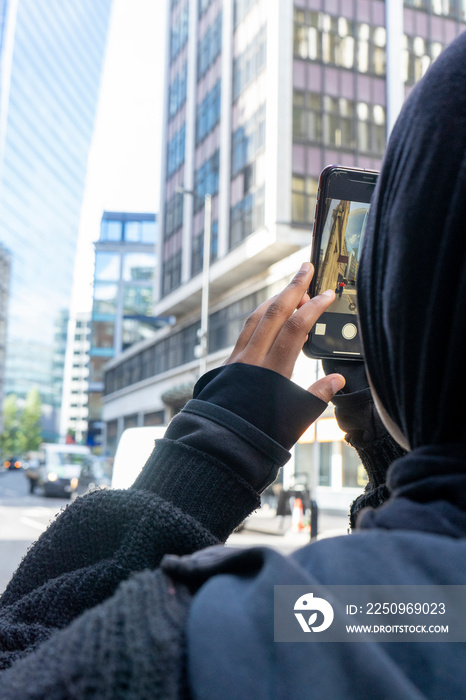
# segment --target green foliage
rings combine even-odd
[[[5,457],[14,456],[17,454],[18,442],[19,416],[19,412],[17,398],[16,394],[10,394],[4,399],[3,406],[3,430],[0,436],[0,445],[2,452]]]
[[[39,447],[42,441],[41,417],[42,411],[42,404],[40,394],[37,389],[32,389],[28,394],[20,418],[18,435],[19,453],[24,454],[29,451],[36,451]]]
[[[34,451],[38,449],[42,441],[41,426],[42,403],[40,395],[37,389],[33,389],[27,394],[23,409],[19,410],[17,397],[13,394],[6,397],[3,403],[3,430],[0,436],[0,449],[5,457],[23,455],[29,451]]]

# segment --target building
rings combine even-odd
[[[88,428],[88,399],[91,320],[91,314],[87,312],[78,312],[70,318],[66,335],[67,341],[63,388],[62,408],[60,416],[60,436],[62,440],[73,440],[79,444],[83,443],[86,437]]]
[[[70,304],[75,254],[89,149],[92,137],[111,10],[112,0],[70,2],[65,4],[59,0],[4,0],[0,5],[5,12],[5,42],[2,60],[0,139],[0,240],[11,253],[11,280],[5,384],[5,393],[15,393],[21,400],[33,386],[40,390],[44,408],[44,436],[48,441],[58,438],[58,415],[61,402],[65,345],[58,337],[68,321],[66,315]]]
[[[91,445],[101,444],[102,425],[103,368],[109,360],[137,342],[153,336],[154,329],[166,320],[153,319],[153,282],[156,263],[155,247],[157,238],[157,225],[155,213],[103,212],[99,239],[95,244],[95,262],[89,367],[88,406],[88,425],[87,442]]]
[[[127,415],[136,415],[141,425],[148,413],[164,410],[166,422],[190,395],[200,367],[195,352],[200,321],[205,193],[212,195],[212,229],[208,368],[218,366],[227,356],[247,315],[261,302],[280,289],[309,254],[319,172],[330,163],[378,170],[386,143],[388,109],[395,109],[393,84],[403,98],[447,43],[465,28],[466,4],[431,0],[413,0],[399,5],[400,27],[391,26],[390,43],[400,39],[397,49],[403,75],[386,78],[387,39],[386,14],[395,4],[371,0],[170,0],[168,15],[169,42],[166,59],[165,146],[161,195],[159,260],[155,315],[175,315],[178,321],[173,329],[159,331],[155,338],[124,353],[110,364],[106,376],[104,420],[123,429]],[[314,465],[319,463],[318,490],[321,505],[346,505],[364,484],[364,472],[354,452],[347,448],[329,410],[296,448],[294,460],[283,478],[290,479],[293,471],[309,481],[315,479]],[[298,363],[294,379],[307,388],[319,371],[315,363],[303,357]]]
[[[3,403],[4,393],[4,377],[5,367],[6,345],[9,295],[10,265],[10,255],[0,243],[0,407]],[[0,417],[0,431],[2,427],[1,416]]]

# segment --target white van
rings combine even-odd
[[[166,430],[166,426],[155,426],[151,427],[143,427],[129,428],[122,433],[117,449],[114,460],[111,488],[122,489],[130,487],[142,469],[153,449],[155,440],[163,437]]]
[[[36,469],[31,467],[26,471],[26,475],[30,481],[30,492],[34,491],[36,486],[42,486],[44,495],[65,497],[71,495],[78,485],[78,479],[83,464],[91,459],[91,451],[89,447],[81,445],[50,443],[43,443],[39,449],[39,463]]]

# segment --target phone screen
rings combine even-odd
[[[326,211],[320,246],[318,273],[316,282],[315,293],[319,294],[328,289],[334,289],[337,296],[335,300],[329,308],[326,313],[357,314],[356,287],[356,282],[362,242],[365,230],[369,207],[368,203],[326,198],[324,206]]]
[[[333,303],[319,319],[313,328],[304,349],[305,353],[313,357],[339,357],[351,359],[362,359],[362,347],[360,343],[356,287],[360,258],[370,205],[370,201],[376,180],[377,173],[357,171],[335,166],[324,171],[326,177],[322,178],[322,189],[316,217],[312,261],[315,267],[315,278],[312,284],[311,295],[317,295],[328,289],[334,290],[336,297]]]

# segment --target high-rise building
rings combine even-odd
[[[5,369],[6,341],[8,312],[10,273],[10,255],[0,243],[0,407],[2,406],[4,394],[4,377]],[[0,416],[0,431],[2,423]]]
[[[387,90],[387,12],[396,9],[394,0],[310,0],[168,0],[165,121],[160,220],[159,269],[155,314],[175,314],[178,323],[170,332],[163,330],[139,351],[136,347],[111,363],[106,374],[105,419],[124,427],[125,413],[142,406],[147,411],[165,410],[166,419],[183,405],[198,374],[199,364],[195,352],[200,324],[205,193],[212,195],[212,229],[208,368],[218,366],[228,355],[247,315],[261,302],[283,287],[303,260],[309,259],[318,177],[323,167],[332,163],[378,170],[386,144],[387,117],[397,86],[402,99],[448,43],[465,28],[466,1],[398,0],[400,27],[389,27],[401,64],[399,75],[392,75]],[[318,457],[321,498],[332,491],[333,507],[340,497],[347,503],[363,483],[364,471],[355,453],[344,444],[330,411],[306,434],[295,452],[295,471],[306,474]],[[298,363],[295,380],[309,387],[319,371],[315,363],[303,357]]]
[[[154,213],[103,212],[99,239],[95,244],[95,262],[89,371],[88,431],[87,440],[90,445],[100,444],[102,432],[102,412],[103,368],[109,360],[140,340],[152,337],[159,322],[152,317],[153,303],[153,281],[156,262],[155,248],[157,236],[157,221]]]
[[[8,346],[6,364],[5,393],[16,393],[21,400],[33,386],[39,389],[48,419],[43,427],[45,439],[55,439],[58,434],[57,414],[62,394],[62,377],[60,373],[64,359],[64,343],[57,341],[57,326],[63,326],[70,303],[75,254],[89,149],[92,137],[111,10],[112,0],[82,0],[63,3],[59,0],[8,0],[0,4],[6,9],[6,24],[10,40],[2,58],[2,68],[8,66],[8,75],[2,75],[2,91],[0,187],[0,241],[11,253],[11,292],[8,323]],[[9,99],[4,100],[3,87]]]
[[[60,435],[62,439],[71,439],[80,444],[84,442],[88,428],[88,398],[89,360],[91,324],[91,312],[77,312],[70,317],[67,330],[67,343],[64,374],[62,406],[60,416]]]

